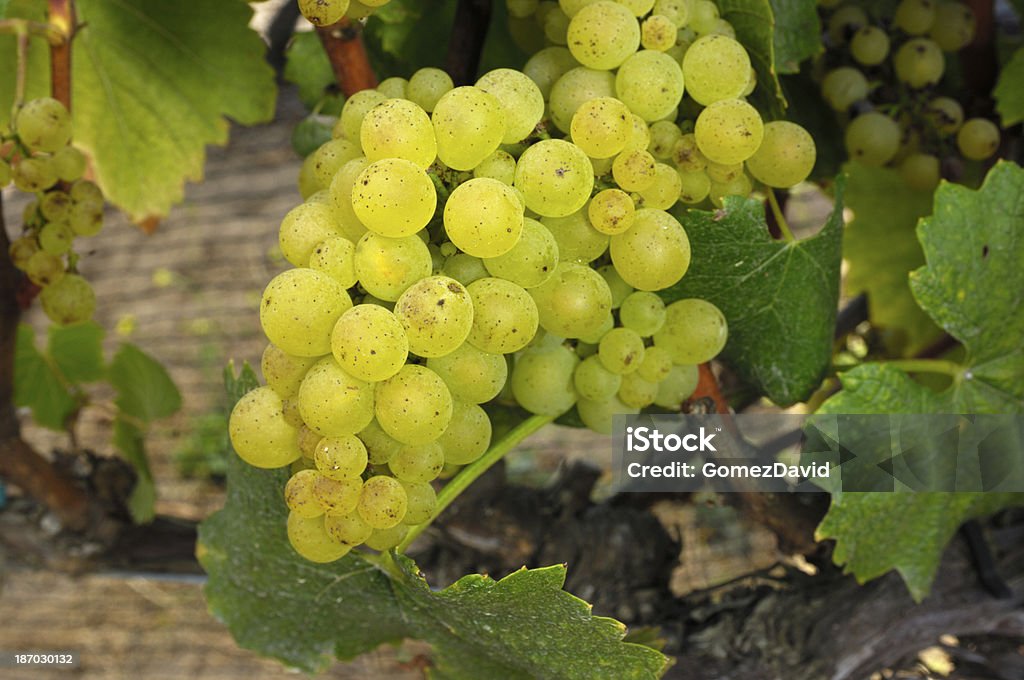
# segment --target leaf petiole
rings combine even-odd
[[[900,359],[883,362],[884,364],[904,371],[910,373],[914,372],[919,373],[936,373],[948,375],[956,379],[960,377],[964,372],[964,366],[952,361],[936,359]]]

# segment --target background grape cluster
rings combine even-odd
[[[289,538],[297,551],[312,561],[332,561],[362,543],[378,551],[393,547],[436,509],[433,481],[483,456],[493,435],[485,403],[516,404],[532,414],[556,417],[573,410],[594,431],[610,433],[612,416],[652,407],[677,412],[697,386],[697,365],[715,358],[727,342],[727,321],[713,303],[688,298],[666,305],[658,294],[683,278],[692,255],[686,231],[670,210],[680,204],[720,206],[725,195],[747,195],[756,187],[789,187],[807,178],[815,162],[815,145],[803,127],[784,121],[767,122],[745,98],[757,85],[749,57],[713,2],[677,0],[603,2],[508,2],[512,17],[541,26],[548,41],[520,71],[502,68],[486,73],[472,86],[455,87],[447,73],[429,67],[349,97],[334,127],[333,137],[308,156],[298,179],[304,202],[286,215],[280,228],[280,251],[294,268],[275,277],[264,290],[259,315],[269,344],[261,362],[266,385],[246,394],[232,413],[229,432],[238,455],[258,468],[293,467],[285,492]]]

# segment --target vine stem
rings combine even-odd
[[[784,240],[790,242],[794,241],[795,239],[782,210],[775,195],[774,190],[769,188],[767,191],[767,198],[780,231]]]
[[[930,373],[935,373],[944,374],[956,378],[963,374],[964,367],[956,362],[938,359],[898,359],[884,362],[883,365],[890,366],[900,369],[907,372]]]
[[[63,104],[67,110],[71,112],[71,73],[72,41],[76,28],[75,8],[73,0],[48,0],[49,12],[49,22],[59,33],[63,39],[57,43],[51,43],[51,86],[52,96]]]
[[[422,524],[413,527],[395,550],[403,553],[419,535],[436,520],[445,508],[449,505],[479,477],[511,451],[526,438],[554,420],[551,416],[532,416],[515,427],[485,453],[481,458],[467,466],[438,493],[436,506],[431,518]]]
[[[362,25],[346,18],[331,26],[317,28],[317,32],[327,54],[340,89],[346,97],[366,89],[376,88],[378,82],[370,64],[361,36]]]

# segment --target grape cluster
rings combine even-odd
[[[90,319],[95,309],[95,296],[90,283],[77,273],[77,256],[73,250],[74,238],[96,235],[102,229],[104,198],[96,184],[82,178],[86,167],[86,159],[80,151],[71,145],[72,125],[68,110],[58,101],[51,98],[39,98],[26,103],[16,111],[11,132],[0,136],[0,189],[12,181],[17,189],[37,196],[26,206],[23,223],[24,233],[10,244],[9,254],[15,266],[24,272],[33,283],[41,288],[40,299],[44,312],[54,323],[67,324]]]
[[[985,117],[965,118],[964,108],[958,99],[943,90],[946,60],[972,42],[976,22],[970,7],[955,0],[903,0],[892,7],[879,3],[820,2],[825,11],[826,39],[829,49],[822,61],[821,91],[825,101],[846,120],[845,144],[850,158],[869,167],[897,167],[907,185],[917,190],[932,191],[942,177],[958,180],[963,158],[977,162],[994,156],[1000,145],[1000,131],[994,123]]]
[[[785,122],[765,123],[744,97],[755,87],[749,57],[711,2],[660,0],[653,2],[509,3],[514,14],[562,11],[565,26],[521,71],[499,69],[486,73],[472,86],[455,87],[447,73],[429,67],[349,97],[328,141],[306,158],[298,181],[304,201],[285,216],[279,234],[280,251],[293,267],[272,279],[263,293],[259,320],[270,343],[261,359],[265,385],[243,396],[232,413],[229,430],[238,455],[259,468],[293,467],[285,492],[290,543],[311,561],[334,561],[360,543],[381,551],[399,544],[411,526],[426,522],[436,509],[433,481],[484,455],[493,433],[485,402],[513,403],[534,414],[556,417],[575,409],[581,421],[596,432],[610,432],[612,416],[651,407],[677,412],[697,386],[698,364],[714,359],[727,341],[727,322],[713,303],[688,298],[666,305],[658,294],[682,279],[691,261],[687,232],[668,209],[750,192],[754,182],[788,187],[805,179],[814,163],[814,143],[801,127]]]
[[[390,0],[298,0],[298,7],[305,18],[315,26],[328,26],[336,23],[346,17],[350,19],[357,20],[367,17],[380,7],[387,4]]]

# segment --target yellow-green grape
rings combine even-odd
[[[524,223],[524,206],[513,188],[497,180],[489,178],[475,178],[462,183],[450,194],[444,209],[444,227],[449,239],[461,250],[476,257],[495,257],[511,250],[519,240]]]
[[[598,355],[591,355],[578,364],[574,371],[574,385],[581,399],[600,401],[607,399],[617,394],[622,382],[621,374],[610,372],[603,364]]]
[[[671,161],[673,149],[683,134],[679,127],[672,121],[663,120],[654,122],[649,128],[650,140],[647,149],[658,161]]]
[[[72,122],[70,114],[61,102],[48,96],[28,101],[16,114],[14,120],[14,128],[21,143],[31,151],[53,153],[70,143],[72,131]]]
[[[20,191],[27,193],[35,193],[43,191],[54,185],[57,181],[57,175],[50,158],[44,157],[30,157],[19,160],[12,168],[12,176],[14,184]]]
[[[265,381],[283,400],[295,396],[308,369],[317,361],[317,357],[301,357],[290,355],[271,343],[266,346],[261,359],[261,371]]]
[[[360,141],[365,156],[372,162],[388,158],[399,158],[409,161],[424,170],[433,163],[437,151],[433,128],[430,119],[424,109],[412,102],[404,99],[389,99],[367,112],[360,127]]]
[[[565,46],[552,46],[543,49],[534,54],[523,67],[523,73],[532,79],[538,87],[545,100],[549,99],[553,84],[563,75],[570,70],[580,65]]]
[[[369,425],[359,432],[358,436],[367,448],[368,460],[371,465],[385,465],[403,444],[384,432],[377,421],[373,420]]]
[[[974,37],[976,28],[976,20],[971,8],[959,2],[939,2],[935,9],[935,20],[929,32],[929,37],[936,42],[943,51],[950,52],[958,51],[970,44]]]
[[[619,4],[623,5],[629,9],[635,17],[642,17],[648,14],[654,6],[654,0],[615,0]]]
[[[485,453],[490,445],[492,434],[491,422],[486,412],[476,404],[455,400],[453,407],[453,414],[451,422],[438,441],[444,452],[444,460],[446,464],[461,465],[472,463]]]
[[[316,26],[328,26],[340,21],[349,9],[350,0],[298,0],[299,10],[308,21]]]
[[[450,76],[442,70],[431,67],[418,69],[409,79],[407,89],[407,98],[427,112],[432,112],[440,98],[455,86]]]
[[[571,126],[571,140],[590,157],[600,159],[613,157],[623,150],[631,137],[633,129],[632,115],[628,107],[619,100],[609,97],[601,97],[583,103],[577,110],[572,119]]]
[[[825,77],[822,83],[822,94],[826,101],[834,110],[842,112],[847,111],[853,103],[865,99],[869,91],[869,84],[865,76],[857,68],[847,67],[839,67],[829,72]]]
[[[507,362],[501,354],[482,351],[467,342],[448,355],[428,359],[426,365],[442,379],[455,399],[475,403],[483,403],[489,401],[498,395],[506,381],[508,372]]]
[[[303,458],[312,461],[318,444],[323,437],[310,429],[304,425],[297,427],[298,433],[298,446]],[[283,402],[290,411],[290,406],[294,404],[297,409],[297,399],[288,399]],[[315,465],[311,465],[308,469],[315,469]],[[288,418],[286,413],[286,420]]]
[[[654,14],[646,18],[641,25],[641,44],[644,49],[656,50],[664,52],[673,47],[676,43],[678,29],[675,23],[670,19],[663,15]]]
[[[40,249],[50,254],[59,256],[67,253],[71,248],[74,237],[74,235],[70,228],[65,223],[59,222],[49,222],[39,231],[38,238]]]
[[[404,445],[396,451],[389,461],[388,465],[391,472],[397,479],[403,482],[430,482],[438,477],[445,463],[445,454],[441,445],[436,440],[425,444],[413,445]]]
[[[653,6],[652,11],[654,15],[662,15],[672,21],[675,26],[680,27],[686,26],[689,20],[689,8],[690,2],[687,0],[656,0]]]
[[[626,191],[636,192],[648,188],[655,181],[657,164],[653,156],[645,150],[636,149],[619,154],[615,159],[612,168],[612,176],[620,188]]]
[[[908,156],[900,163],[899,170],[901,176],[908,186],[919,191],[933,191],[941,179],[939,158],[931,154],[915,153]]]
[[[609,264],[598,268],[598,272],[606,282],[612,295],[612,309],[619,309],[627,296],[634,292],[634,288],[629,284],[624,281],[619,273],[613,265]]]
[[[25,270],[29,259],[36,253],[40,251],[37,240],[32,236],[23,236],[13,241],[7,250],[12,262],[18,269]]]
[[[345,163],[356,158],[361,155],[358,145],[345,139],[330,139],[309,155],[313,163],[312,167],[317,186],[321,188],[328,188],[337,172]]]
[[[619,3],[604,0],[586,5],[573,15],[568,27],[567,44],[573,56],[584,66],[595,69],[608,70],[617,68],[631,55],[635,53],[640,44],[640,29],[636,18],[631,11]]]
[[[369,111],[388,100],[387,96],[373,89],[365,89],[354,94],[346,100],[332,133],[335,138],[344,138],[354,143],[360,143],[362,122]]]
[[[78,274],[67,273],[52,284],[44,287],[39,297],[44,312],[50,320],[57,324],[68,324],[81,322],[90,319],[95,311],[96,301],[95,293],[89,282]]]
[[[853,4],[848,4],[837,9],[830,18],[828,24],[828,31],[832,44],[839,46],[844,45],[851,36],[862,27],[868,24],[868,17],[863,8]]]
[[[845,144],[851,158],[869,167],[880,167],[893,158],[898,150],[901,134],[897,123],[885,115],[877,112],[868,112],[857,117],[848,126],[845,133]]]
[[[577,338],[593,333],[601,327],[612,307],[612,294],[607,282],[599,273],[587,266],[569,262],[562,262],[558,266],[553,276],[543,284],[528,291],[536,303],[540,325],[549,332],[564,338]]]
[[[62,221],[66,221],[72,205],[72,201],[69,194],[63,191],[58,190],[54,190],[45,193],[39,200],[38,205],[39,212],[48,222]]]
[[[512,249],[498,256],[482,260],[486,273],[512,282],[524,288],[530,288],[541,284],[553,274],[559,261],[559,245],[554,236],[543,223],[525,217],[521,237]]]
[[[709,162],[704,170],[712,182],[725,183],[730,182],[736,179],[744,170],[744,163],[728,164],[724,164]],[[762,142],[762,148],[765,143]]]
[[[529,147],[521,156],[517,165],[515,180],[515,188],[522,192],[526,207],[540,215],[548,217],[561,217],[569,215],[582,208],[590,198],[593,187],[594,175],[590,161],[584,152],[573,144],[562,140],[544,140]]]
[[[696,140],[696,136],[692,133],[686,133],[675,143],[672,153],[672,159],[680,171],[685,172],[697,172],[705,170],[708,160],[700,150]]]
[[[521,19],[530,17],[536,12],[538,4],[538,0],[506,0],[506,7],[509,14],[512,17]]]
[[[317,499],[314,493],[315,482],[321,475],[314,469],[304,469],[292,475],[285,486],[284,492],[285,504],[291,512],[300,517],[308,519],[324,515],[324,509]]]
[[[298,407],[297,399],[291,398],[283,400],[283,413],[287,422],[301,431],[304,429],[304,422],[301,417]],[[300,444],[300,451],[304,450]],[[304,457],[307,454],[303,453]]]
[[[356,21],[367,18],[373,13],[375,8],[358,0],[350,0],[349,7],[346,13],[346,17],[354,21]]]
[[[554,6],[544,15],[541,24],[543,29],[544,35],[550,43],[558,45],[566,45],[568,38],[569,17],[558,7]]]
[[[408,482],[400,480],[407,496],[407,511],[401,524],[410,525],[417,525],[426,522],[433,516],[436,505],[436,493],[429,483]]]
[[[748,196],[752,190],[752,185],[749,178],[744,174],[740,174],[731,181],[724,183],[717,183],[712,180],[709,195],[713,205],[719,208],[723,207],[725,197],[730,196]]]
[[[650,50],[643,50],[632,55],[622,64],[617,73],[615,83],[617,96],[635,113],[649,123],[666,118],[680,102],[684,91],[684,75],[679,63],[669,56],[661,52]],[[746,81],[746,72],[744,72],[744,85]]]
[[[617,395],[612,395],[611,397],[603,400],[580,399],[577,405],[577,410],[581,420],[589,429],[601,434],[612,434],[613,415],[634,415],[638,413],[639,409],[627,406],[621,402]]]
[[[609,330],[600,340],[599,345],[598,356],[602,364],[608,371],[620,375],[628,374],[638,369],[643,359],[645,350],[643,340],[635,331],[622,327]]]
[[[407,288],[417,281],[431,274],[432,268],[432,260],[430,252],[423,240],[417,236],[408,236],[401,238],[388,238],[372,233],[367,233],[357,243],[354,261],[356,273],[362,286],[372,295],[382,300],[395,302]]]
[[[889,54],[890,44],[889,38],[885,31],[877,27],[871,26],[864,26],[855,33],[850,43],[850,52],[854,59],[861,64],[867,66],[876,66],[882,63]]]
[[[739,42],[727,36],[712,34],[697,39],[686,52],[682,64],[682,70],[687,92],[694,100],[705,106],[720,100],[737,98],[743,93],[748,81],[751,64],[747,51]]]
[[[690,247],[687,235],[681,224],[672,215],[660,210],[641,209],[637,211],[633,226],[624,233],[612,237],[610,248],[612,262],[623,279],[636,289],[648,291],[662,290],[678,282],[686,272],[690,261]]]
[[[472,300],[472,314],[466,317],[472,319],[472,326],[468,336],[468,342],[479,350],[495,354],[507,354],[523,349],[533,338],[538,328],[538,309],[532,297],[520,286],[504,279],[488,277],[478,280],[469,285],[467,289]]]
[[[337,231],[355,244],[367,231],[366,227],[357,216],[354,210],[352,200],[352,193],[357,180],[370,163],[365,157],[359,157],[348,162],[341,167],[330,184],[328,195],[334,210]]]
[[[718,9],[715,3],[710,0],[695,0],[690,6],[690,17],[689,26],[699,34],[703,35],[712,30],[720,17]]]
[[[973,160],[984,160],[995,154],[998,149],[1000,141],[1000,133],[995,124],[985,118],[972,118],[963,123],[957,135],[957,145],[962,154],[967,158]]]
[[[645,348],[644,357],[636,373],[641,378],[652,383],[659,383],[668,377],[673,367],[673,361],[669,352],[663,348],[653,346]]]
[[[404,444],[423,444],[436,440],[448,426],[452,412],[452,399],[450,391],[438,375],[428,368],[418,365],[406,365],[393,377],[376,385],[375,396],[375,409],[377,422],[387,434]]]
[[[279,243],[282,254],[287,261],[296,267],[308,267],[310,255],[318,244],[333,236],[338,236],[337,224],[332,206],[325,203],[308,201],[288,211],[279,228]]]
[[[596,327],[580,337],[579,339],[582,343],[591,344],[595,344],[599,342],[601,338],[615,327],[615,318],[609,313],[605,318],[604,322],[598,327]]]
[[[39,249],[29,257],[25,264],[24,271],[32,283],[43,288],[54,284],[66,275],[63,259]]]
[[[595,195],[588,205],[587,213],[592,227],[599,232],[608,235],[616,235],[628,230],[632,225],[635,214],[635,206],[631,197],[625,192],[618,189],[606,189]]]
[[[709,195],[711,188],[711,181],[707,174],[703,171],[697,171],[691,172],[679,171],[681,187],[680,192],[680,201],[687,204],[695,204],[701,202]]]
[[[383,236],[398,238],[412,235],[427,225],[434,214],[437,200],[436,191],[432,182],[424,170],[410,161],[397,158],[387,158],[372,163],[360,174],[352,190],[352,206],[357,217],[369,229]]]
[[[746,162],[746,168],[755,179],[769,186],[779,188],[789,188],[807,179],[813,169],[816,159],[816,146],[810,134],[798,124],[786,121],[773,121],[765,124],[762,144],[754,154]]]
[[[299,192],[302,198],[305,199],[320,190],[327,188],[320,185],[319,180],[314,171],[314,158],[310,155],[303,160],[300,170],[297,183]]]
[[[443,356],[453,351],[466,340],[474,321],[474,304],[466,288],[456,280],[445,276],[431,276],[418,281],[406,290],[395,304],[394,315],[405,330],[410,351],[422,357]]]
[[[681,194],[682,183],[678,173],[672,166],[658,162],[655,167],[655,174],[654,181],[646,188],[638,192],[640,197],[637,208],[666,210],[675,205]]]
[[[94,183],[87,180],[77,180],[72,186],[70,190],[70,196],[74,205],[84,207],[95,210],[102,210],[104,203],[104,199],[101,189]]]
[[[587,263],[597,259],[605,253],[608,247],[609,236],[594,229],[590,223],[587,209],[582,209],[572,214],[564,217],[545,217],[541,221],[554,237],[558,247],[558,258],[560,262],[574,262]]]
[[[586,6],[599,1],[600,0],[558,0],[558,4],[563,11],[567,16],[572,17]]]
[[[292,355],[309,357],[327,354],[330,350],[331,332],[338,318],[353,305],[345,289],[331,277],[310,269],[292,269],[279,274],[267,286],[263,294],[260,309],[260,321],[267,338],[284,351]]]
[[[364,543],[373,534],[373,529],[360,516],[356,510],[346,515],[329,515],[324,518],[325,529],[332,539],[343,545],[353,547]]]
[[[407,99],[407,91],[408,81],[400,77],[390,77],[380,82],[376,89],[391,99]]]
[[[931,120],[940,134],[945,135],[950,135],[958,131],[963,123],[964,115],[962,106],[954,99],[947,97],[938,97],[931,100],[926,107],[926,114]]]
[[[699,380],[699,368],[695,365],[685,365],[675,364],[671,369],[668,375],[658,384],[658,392],[654,401],[657,406],[674,411],[679,411],[684,401],[688,399],[695,391]]]
[[[543,95],[535,83],[527,75],[512,69],[503,68],[493,70],[483,75],[477,82],[475,87],[494,96],[500,103],[505,115],[506,129],[501,143],[512,144],[524,139],[532,133],[543,116],[545,107]]]
[[[923,38],[917,38],[908,41],[901,46],[894,57],[894,67],[897,77],[912,88],[924,88],[938,83],[944,73],[945,67],[944,57],[938,45],[931,40]]]
[[[316,471],[316,477],[312,486],[312,493],[314,497],[328,515],[346,515],[354,511],[359,500],[363,482],[360,477],[330,478]]]
[[[302,418],[308,427],[322,436],[341,436],[360,432],[374,417],[374,393],[372,385],[349,374],[342,369],[331,355],[320,360],[311,367],[304,378],[298,394],[298,405]]]
[[[489,178],[497,180],[507,185],[511,186],[514,182],[516,163],[516,159],[506,152],[501,150],[497,150],[485,159],[473,169],[473,178]]]
[[[639,116],[635,114],[631,114],[633,124],[631,137],[622,151],[643,150],[647,149],[651,144],[652,137],[650,129],[646,122]],[[610,163],[607,170],[611,170]],[[606,174],[607,172],[601,174]]]
[[[697,118],[694,134],[700,150],[709,160],[725,164],[740,163],[751,157],[756,151],[763,140],[764,126],[760,115],[754,107],[744,101],[736,99],[719,100],[705,108]]]
[[[340,367],[354,377],[367,382],[377,382],[391,377],[397,373],[405,363],[409,350],[409,340],[402,324],[395,314],[383,307],[371,304],[360,304],[348,310],[339,318],[332,331],[331,350]]]
[[[497,149],[506,134],[506,115],[502,103],[494,96],[476,87],[456,87],[444,94],[437,103],[432,114],[432,118],[437,144],[437,157],[451,169],[469,171]]]
[[[579,360],[573,351],[561,345],[551,347],[531,348],[518,356],[513,367],[510,380],[512,393],[518,404],[528,411],[537,415],[558,416],[572,408],[578,397],[573,380],[573,375]]]
[[[315,246],[310,255],[308,264],[309,268],[326,274],[334,279],[346,289],[355,285],[357,281],[354,262],[355,246],[352,241],[342,236],[330,236]]]
[[[719,18],[709,29],[700,35],[704,35],[719,34],[734,39],[736,38],[736,32],[731,23],[724,19]]]
[[[382,529],[374,530],[370,537],[366,539],[365,544],[369,548],[382,552],[397,547],[407,535],[409,530],[409,526],[404,524],[400,524],[388,529]]]
[[[314,461],[317,469],[322,475],[331,479],[340,480],[359,477],[365,469],[368,461],[367,449],[361,440],[352,434],[340,437],[323,437],[316,446],[314,454]]]
[[[927,32],[932,26],[936,17],[934,0],[902,0],[897,7],[893,21],[895,27],[899,28],[909,35],[921,35]]]
[[[618,393],[619,400],[627,406],[635,408],[643,408],[652,404],[657,396],[658,384],[644,379],[635,372],[622,376],[622,384]]]
[[[586,101],[600,97],[615,97],[615,76],[608,71],[579,66],[568,70],[552,85],[549,97],[550,118],[562,132],[569,134],[572,119],[577,109]]]
[[[309,561],[317,563],[328,563],[338,560],[351,550],[351,546],[339,543],[328,534],[325,528],[324,517],[305,518],[291,511],[287,520],[287,534],[290,545],[301,556]]]
[[[233,448],[246,463],[261,468],[278,468],[288,465],[302,456],[298,446],[296,429],[285,421],[281,397],[269,387],[263,386],[248,392],[235,404],[229,419],[229,435]]]
[[[73,146],[66,146],[61,148],[53,154],[52,159],[53,166],[60,180],[67,182],[72,182],[81,178],[85,171],[87,162],[83,153]],[[0,187],[5,183],[0,181]]]
[[[444,260],[439,273],[454,279],[465,286],[479,279],[487,277],[489,273],[481,259],[465,253],[458,252]]]
[[[360,516],[369,526],[375,529],[387,529],[395,526],[402,522],[407,510],[408,499],[404,488],[398,480],[387,476],[379,475],[371,477],[364,483],[359,499],[357,509]]]
[[[727,323],[724,316],[716,306],[709,302],[694,298],[689,298],[672,303],[667,308],[666,322],[660,331],[654,334],[655,346],[660,346],[671,354],[673,361],[678,364],[699,364],[709,361],[719,353],[725,345],[728,335]]]
[[[650,337],[661,328],[664,323],[666,315],[664,303],[658,295],[645,291],[636,291],[625,298],[619,308],[619,316],[623,327],[634,331],[642,337]]]

